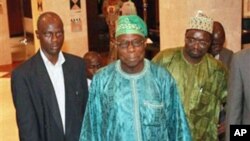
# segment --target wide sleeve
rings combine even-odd
[[[101,141],[102,132],[101,131],[102,116],[100,98],[100,83],[98,78],[94,77],[94,78],[91,83],[89,94],[89,96],[85,113],[82,125],[80,137],[79,141]]]
[[[228,84],[228,71],[225,67],[220,73],[218,73],[217,81],[218,82],[213,84],[218,86],[214,86],[217,88],[217,93],[220,100],[221,104],[225,104],[226,103],[226,99],[228,95],[228,90],[227,92]]]
[[[167,108],[165,110],[166,114],[170,116],[168,117],[172,117],[169,120],[169,132],[170,140],[173,141],[191,141],[192,139],[188,123],[186,117],[181,100],[179,96],[179,95],[175,81],[172,77],[169,82],[171,83],[167,83],[165,84],[170,86],[165,86],[165,88],[169,88],[165,90],[165,95],[170,95],[166,97],[165,101],[167,101],[166,103],[170,103],[168,104],[167,104]]]
[[[39,135],[38,119],[37,118],[35,114],[34,103],[32,103],[31,96],[30,86],[26,76],[24,74],[18,73],[15,70],[12,74],[11,79],[11,88],[13,100],[16,111],[17,125],[18,125],[19,133],[19,137],[20,141],[37,141],[41,140],[41,135]]]

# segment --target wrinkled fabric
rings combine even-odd
[[[144,67],[143,71],[137,74],[128,74],[122,71],[120,67],[120,60],[102,69],[95,75],[91,84],[89,98],[80,137],[80,141],[191,141],[191,135],[181,102],[179,97],[174,79],[163,69],[151,63],[145,59],[144,62]]]
[[[219,62],[214,59],[208,54],[204,56],[200,63],[196,64],[191,64],[186,61],[183,55],[183,48],[176,48],[163,51],[153,58],[153,62],[159,64],[165,68],[170,71],[170,72],[176,80],[177,85],[179,89],[181,98],[183,103],[184,109],[188,119],[189,125],[192,135],[194,141],[217,141],[217,125],[219,117],[220,105],[226,101],[227,91],[227,72],[223,65]]]

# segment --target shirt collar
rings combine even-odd
[[[220,55],[218,54],[216,55],[215,56],[214,58],[218,60],[219,60]]]
[[[139,79],[144,76],[147,71],[149,68],[150,63],[149,62],[148,60],[144,58],[144,67],[142,71],[138,73],[133,74],[129,74],[122,70],[121,66],[121,62],[122,61],[118,60],[114,63],[116,63],[115,65],[116,69],[124,78],[129,79]]]
[[[43,60],[45,64],[50,64],[54,66],[58,65],[62,65],[65,61],[65,59],[63,53],[60,51],[59,53],[58,60],[55,65],[50,62],[41,49],[40,48],[40,53]]]

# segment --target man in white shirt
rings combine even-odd
[[[61,50],[64,40],[64,32],[62,20],[56,13],[50,12],[45,12],[38,17],[36,36],[40,41],[41,49],[32,57],[13,71],[11,81],[12,92],[14,104],[16,109],[17,121],[19,132],[19,137],[20,141],[78,141],[79,138],[81,125],[86,103],[88,96],[88,89],[84,63],[81,58],[62,52]]]

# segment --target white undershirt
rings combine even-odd
[[[64,133],[65,133],[65,90],[64,77],[63,72],[62,65],[65,61],[65,59],[62,53],[63,52],[59,52],[59,55],[58,60],[55,65],[50,62],[45,55],[41,49],[40,52],[40,53],[44,62],[48,73],[51,81],[52,81],[53,86],[56,96],[62,121]]]
[[[88,88],[90,88],[91,82],[92,80],[88,78],[87,81],[88,84]]]
[[[220,55],[218,54],[216,55],[215,56],[214,58],[218,60],[219,60]]]

